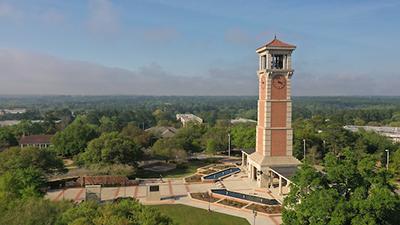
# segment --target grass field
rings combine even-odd
[[[179,205],[164,205],[148,206],[156,208],[166,215],[170,217],[177,223],[180,225],[250,225],[246,219],[242,218],[214,212],[209,212],[206,210],[178,204]]]

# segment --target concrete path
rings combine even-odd
[[[161,201],[146,201],[146,195],[148,186],[145,183],[138,186],[120,187],[106,187],[101,189],[101,200],[111,200],[120,197],[132,197],[139,200],[143,204],[182,204],[208,210],[208,203],[195,200],[193,200],[187,196],[189,192],[205,192],[212,188],[218,188],[215,183],[207,183],[185,184],[182,179],[164,179],[164,182],[152,183],[152,185],[157,184],[160,186]],[[239,191],[245,193],[253,194],[269,198],[275,198],[274,193],[254,188],[252,184],[244,180],[243,174],[240,173],[223,180],[223,184],[230,190]],[[64,199],[67,199],[79,202],[85,199],[86,193],[84,188],[70,188],[68,189],[53,190],[46,193],[46,198],[56,201]],[[211,209],[213,211],[244,218],[248,220],[250,224],[253,224],[254,216],[252,212],[245,210],[225,207],[219,204],[211,203]],[[256,225],[277,225],[282,223],[280,215],[268,215],[258,214],[256,217]]]
[[[215,204],[210,204],[210,208],[212,211],[230,215],[244,218],[248,220],[249,224],[253,225],[254,220],[254,216],[252,212],[245,211],[238,209],[234,209],[228,208]],[[282,222],[280,216],[272,216],[274,217],[258,214],[256,217],[255,225],[278,225]],[[208,210],[208,203],[204,203],[197,201],[191,200],[190,198],[186,197],[175,201],[175,204],[182,204],[198,208],[202,208],[203,209]]]

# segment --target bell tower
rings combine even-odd
[[[257,49],[260,64],[258,72],[259,86],[258,115],[256,152],[266,157],[271,156],[292,156],[292,140],[293,132],[291,126],[291,114],[292,110],[291,93],[291,78],[293,74],[291,55],[296,47],[292,45],[283,42],[275,38],[271,42],[262,47]]]
[[[298,160],[292,156],[293,140],[293,133],[291,121],[292,117],[291,84],[291,78],[294,71],[292,67],[292,54],[296,46],[280,41],[275,37],[273,40],[257,49],[259,60],[259,67],[257,72],[259,83],[258,116],[258,120],[256,134],[256,151],[250,155],[248,160],[249,164],[249,177],[253,180],[258,181],[259,186],[263,186],[262,174],[273,166],[292,166],[300,164]]]

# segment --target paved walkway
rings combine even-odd
[[[164,182],[154,183],[160,186],[161,201],[146,201],[147,186],[145,183],[138,186],[122,187],[106,187],[101,189],[101,193],[100,195],[102,200],[111,200],[120,197],[132,197],[137,199],[144,204],[182,204],[199,208],[208,209],[208,203],[195,200],[193,200],[187,196],[189,192],[205,192],[212,188],[220,188],[214,183],[185,184],[182,179],[164,179]],[[257,189],[243,177],[243,172],[222,180],[227,189],[269,198],[275,198],[274,193],[268,192],[265,190]],[[46,197],[55,201],[67,199],[79,202],[85,199],[86,193],[84,188],[70,188],[68,189],[55,190],[49,191],[46,195]],[[254,217],[252,212],[244,210],[232,208],[228,208],[219,204],[213,203],[211,205],[211,210],[230,215],[246,218],[252,225]],[[256,225],[276,225],[281,224],[281,216],[277,215],[273,216],[258,214],[256,217]]]

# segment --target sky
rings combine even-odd
[[[298,96],[379,95],[400,95],[400,43],[400,0],[350,0],[336,1],[282,0],[278,1],[262,0],[57,0],[0,0],[0,95],[7,95],[169,95],[258,95],[257,71],[258,59],[255,49],[268,42],[276,35],[279,39],[297,46],[293,58],[295,72],[292,79],[292,94]]]

